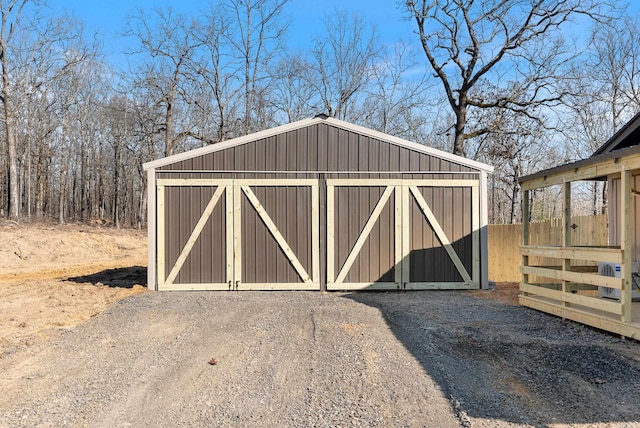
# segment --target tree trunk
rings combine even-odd
[[[65,220],[65,210],[66,176],[67,163],[66,156],[66,152],[65,147],[67,134],[66,123],[64,116],[62,122],[61,142],[60,159],[59,188],[58,203],[59,207],[59,211],[58,216],[59,224],[64,224]]]
[[[84,139],[81,141],[80,152],[80,158],[81,162],[80,169],[80,194],[79,196],[80,200],[79,213],[80,221],[85,222],[87,219],[86,211],[87,213],[87,187],[88,179],[86,171],[87,157],[85,148]]]
[[[512,187],[512,193],[510,211],[511,211],[510,216],[510,224],[514,224],[516,219],[517,198],[519,190],[519,186],[517,182],[515,182]]]
[[[119,145],[120,145],[119,137],[116,137],[117,141],[114,148],[114,195],[113,216],[113,220],[115,225],[118,229],[120,228],[119,215],[120,200],[119,183],[119,177],[120,149]]]
[[[175,141],[173,141],[173,104],[175,100],[176,94],[176,89],[174,84],[171,90],[169,96],[167,97],[167,101],[165,117],[165,123],[166,127],[165,134],[165,157],[173,155],[175,146]]]
[[[18,220],[20,215],[18,200],[18,179],[17,156],[16,142],[14,133],[15,123],[13,108],[11,100],[10,91],[9,76],[6,63],[6,56],[2,55],[3,77],[4,113],[6,137],[8,153],[9,171],[9,218],[13,220]]]
[[[466,113],[466,107],[460,106],[456,112],[456,117],[455,130],[454,137],[455,135],[453,150],[453,154],[460,156],[465,156],[465,139]]]

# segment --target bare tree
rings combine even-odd
[[[368,26],[364,20],[357,16],[350,16],[344,12],[337,11],[331,16],[325,18],[325,28],[323,34],[317,37],[312,52],[312,61],[313,73],[311,77],[320,101],[320,106],[327,115],[344,120],[349,119],[349,108],[355,101],[356,96],[371,80],[373,73],[373,65],[379,54],[376,32],[375,28]]]
[[[262,127],[252,115],[264,105],[265,96],[262,92],[266,90],[268,74],[268,65],[278,52],[283,43],[288,24],[281,19],[283,8],[290,0],[225,0],[223,3],[227,18],[232,22],[227,33],[228,40],[234,60],[238,66],[238,71],[243,78],[242,86],[244,94],[244,107],[243,130],[245,134]]]
[[[588,131],[590,137],[585,148],[590,154],[637,112],[640,107],[640,25],[637,18],[627,17],[623,19],[612,21],[610,25],[594,27],[592,34],[592,46],[576,78],[572,79],[574,96],[569,100],[569,104],[581,118],[580,126],[593,128]],[[591,123],[602,122],[604,115],[608,119],[598,127],[591,127],[587,116],[598,116],[598,119]]]
[[[575,160],[589,156],[601,146],[640,109],[640,30],[637,18],[627,17],[612,21],[607,25],[596,25],[592,30],[591,45],[579,67],[575,69],[567,85],[566,92],[572,94],[564,100],[569,112],[565,120],[566,126],[561,130],[566,142],[564,149],[567,153],[566,159]],[[590,202],[590,212],[594,214],[605,212],[607,204],[607,182],[592,182],[587,185]]]
[[[13,41],[16,35],[16,31],[22,31],[21,25],[22,13],[29,0],[0,0],[0,61],[2,84],[0,88],[0,104],[2,102],[9,168],[9,218],[16,220],[20,217],[20,211],[18,199],[18,164],[15,134],[15,112],[13,102],[12,78],[16,77],[11,75],[11,62],[10,58]]]
[[[317,108],[313,103],[315,93],[312,76],[311,65],[302,53],[295,53],[287,56],[280,59],[272,71],[271,74],[273,81],[271,85],[272,101],[275,110],[281,113],[285,121],[291,122],[310,117],[318,113]]]
[[[203,16],[203,22],[196,36],[202,45],[201,51],[197,58],[196,73],[200,86],[193,94],[193,105],[200,110],[196,113],[201,115],[201,127],[209,130],[209,139],[201,139],[208,144],[223,141],[236,135],[239,131],[234,127],[235,119],[240,115],[238,111],[238,98],[242,90],[242,82],[241,73],[237,73],[237,66],[232,59],[232,52],[227,44],[230,37],[229,32],[229,21],[226,17],[223,9],[219,6],[210,8],[209,12]]]
[[[161,97],[157,101],[163,110],[164,120],[161,130],[164,131],[165,157],[173,154],[179,141],[187,136],[176,131],[176,109],[186,94],[183,84],[193,78],[193,62],[195,51],[202,43],[194,37],[198,33],[199,21],[186,15],[174,13],[171,8],[155,10],[153,20],[141,10],[129,18],[126,35],[135,38],[139,44],[138,48],[133,50],[132,54],[140,54],[144,59],[137,78],[140,84],[148,86],[153,90],[149,94],[157,94]],[[155,19],[158,24],[150,26]]]
[[[382,132],[417,141],[424,141],[425,136],[419,134],[419,130],[424,129],[423,123],[427,122],[425,115],[430,114],[432,100],[427,97],[428,91],[434,86],[428,75],[416,60],[416,55],[410,44],[406,42],[399,42],[386,51],[371,67],[371,81],[366,90],[366,98],[360,115],[364,120],[364,125]]]
[[[575,47],[567,45],[560,32],[572,19],[605,18],[603,2],[596,0],[490,0],[479,2],[472,0],[406,0],[406,8],[415,21],[422,46],[430,67],[443,86],[450,107],[455,115],[453,153],[465,156],[467,140],[496,131],[495,124],[481,122],[469,127],[470,109],[506,109],[544,123],[540,107],[558,105],[565,94],[558,92],[556,83],[566,74],[571,58],[575,56]]]

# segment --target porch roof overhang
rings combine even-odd
[[[535,189],[570,182],[584,180],[596,180],[604,178],[610,175],[619,173],[625,170],[631,170],[640,169],[640,145],[592,156],[589,158],[548,169],[523,177],[519,180],[523,191]]]

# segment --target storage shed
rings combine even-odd
[[[160,290],[244,290],[465,289],[487,287],[487,174],[493,170],[490,166],[325,116],[319,116],[143,164],[148,176],[148,235],[149,243],[148,288]]]

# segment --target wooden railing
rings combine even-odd
[[[620,316],[622,321],[628,321],[624,315],[623,304],[619,301],[578,294],[578,290],[597,290],[597,287],[606,287],[623,290],[625,274],[625,269],[632,268],[623,264],[623,252],[620,248],[604,247],[563,247],[541,246],[521,246],[520,252],[523,257],[523,263],[521,267],[523,278],[520,289],[525,299],[529,296],[537,296],[555,300],[562,306],[578,305]],[[573,265],[580,261],[621,263],[621,278],[602,276],[594,272],[590,273],[580,271]],[[548,259],[559,259],[561,266],[530,266],[530,257],[536,257]],[[531,276],[546,279],[541,281],[530,281]],[[560,281],[550,285],[548,279]]]

